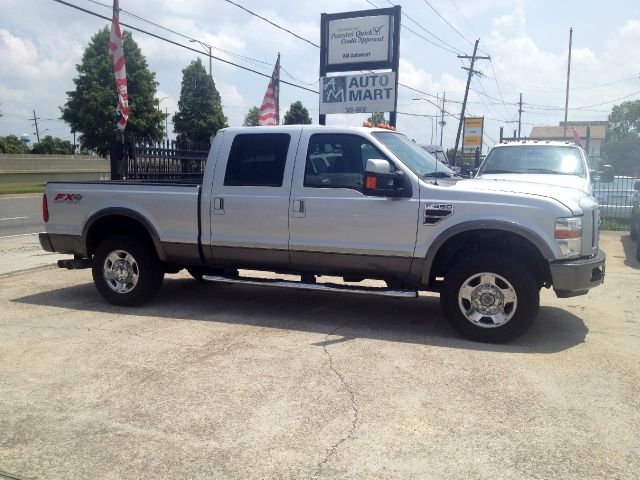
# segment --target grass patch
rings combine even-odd
[[[606,218],[602,218],[601,221],[600,230],[619,231],[628,231],[630,226],[629,219]]]
[[[43,193],[45,190],[46,184],[42,183],[43,184],[0,184],[0,195],[7,194],[35,193]]]

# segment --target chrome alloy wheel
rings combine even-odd
[[[124,250],[114,250],[107,255],[103,265],[103,277],[110,288],[117,293],[124,294],[131,292],[138,283],[140,272],[137,262],[133,256]]]
[[[477,326],[485,328],[494,328],[506,324],[514,315],[517,309],[517,294],[512,285],[503,277],[494,273],[482,272],[471,276],[464,281],[458,292],[458,302],[460,310],[468,321]]]

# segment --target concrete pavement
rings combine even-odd
[[[561,300],[543,290],[541,312],[531,331],[513,344],[480,345],[458,338],[440,314],[437,296],[426,295],[414,300],[395,300],[331,293],[287,291],[256,287],[197,284],[184,273],[168,277],[154,303],[133,310],[105,304],[90,282],[90,272],[48,269],[4,275],[0,281],[0,473],[38,479],[208,478],[264,478],[567,479],[636,478],[640,467],[640,265],[628,254],[632,246],[627,234],[603,232],[602,245],[608,255],[607,282],[584,297]]]

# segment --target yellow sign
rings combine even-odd
[[[462,150],[464,154],[471,154],[475,153],[477,149],[482,149],[482,142],[484,117],[469,117],[464,119],[464,124],[463,143]]]
[[[483,125],[483,118],[481,117],[479,118],[465,118],[465,127],[474,128],[474,127],[479,128],[477,127],[481,128]]]

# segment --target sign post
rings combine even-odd
[[[391,8],[348,12],[321,15],[320,82],[320,124],[326,125],[326,114],[337,113],[363,113],[390,112],[390,124],[395,127],[396,121],[401,6]],[[391,70],[391,72],[373,72],[369,74],[355,75],[327,76],[327,73],[363,71]]]

